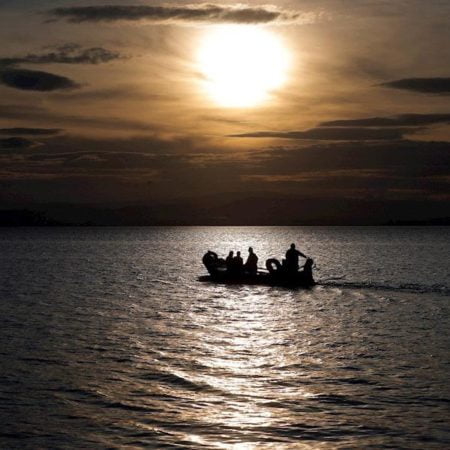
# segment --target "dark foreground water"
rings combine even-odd
[[[231,448],[235,449],[338,448],[450,448],[450,269],[450,228],[332,228],[298,227],[294,228],[128,228],[0,229],[0,448]],[[250,286],[223,286],[197,282],[197,276],[205,273],[199,261],[207,247],[223,253],[252,245],[261,259],[281,256],[292,241],[317,261],[316,277],[323,283],[310,291]]]

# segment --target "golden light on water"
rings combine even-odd
[[[286,81],[289,62],[289,53],[279,36],[262,27],[250,26],[221,26],[208,31],[200,46],[197,57],[200,72],[204,77],[204,88],[211,99],[217,104],[223,107],[251,107],[256,106],[269,99],[272,91],[281,86]]]

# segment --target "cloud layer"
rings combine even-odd
[[[146,138],[119,140],[109,139],[82,139],[67,135],[47,139],[31,151],[27,151],[25,141],[6,142],[8,149],[0,153],[1,170],[4,182],[0,195],[17,203],[17,195],[33,202],[85,203],[87,198],[92,203],[148,205],[150,218],[158,223],[217,223],[236,224],[236,217],[254,224],[294,223],[298,220],[321,223],[378,223],[411,211],[414,217],[439,216],[450,206],[449,186],[450,150],[448,143],[437,142],[387,141],[327,143],[259,149],[246,159],[241,152],[226,155],[209,145],[186,154],[186,141],[163,141],[156,138]]]
[[[327,121],[320,124],[321,127],[409,127],[413,127],[443,123],[450,123],[450,113],[445,113],[441,114],[405,114],[389,117],[375,117],[359,119],[350,119]]]
[[[380,84],[381,86],[423,93],[436,94],[442,94],[446,95],[450,94],[450,78],[435,77],[437,78],[408,78],[396,80]]]
[[[0,135],[16,136],[18,135],[25,136],[23,135],[36,136],[50,136],[58,134],[62,131],[61,129],[51,128],[25,128],[18,127],[14,128],[0,128]]]
[[[253,7],[240,5],[236,6],[226,5],[201,4],[197,5],[175,6],[116,5],[73,7],[64,7],[52,9],[48,13],[52,19],[64,19],[71,23],[95,22],[136,21],[143,20],[154,23],[227,23],[250,24],[260,24],[276,22],[286,22],[307,21],[307,16],[297,12],[286,11],[270,6]]]
[[[299,140],[318,140],[341,141],[350,141],[357,140],[361,141],[380,140],[392,140],[401,139],[405,133],[410,130],[403,128],[344,128],[338,127],[334,128],[322,127],[301,131],[260,131],[230,135],[230,137],[267,138],[275,138]]]

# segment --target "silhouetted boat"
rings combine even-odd
[[[239,273],[229,273],[227,270],[223,260],[219,259],[213,264],[208,264],[204,262],[204,264],[210,274],[198,277],[199,281],[228,284],[236,284],[259,285],[310,288],[316,284],[312,274],[313,260],[309,257],[301,271],[292,273],[286,272],[277,259],[268,259],[266,262],[267,272],[259,269],[256,274],[250,274],[245,272]]]

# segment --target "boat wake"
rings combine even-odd
[[[442,284],[425,285],[417,283],[406,283],[396,284],[371,282],[345,281],[345,276],[337,278],[329,278],[322,280],[317,280],[317,285],[326,287],[330,287],[354,289],[366,289],[377,290],[396,291],[420,293],[435,293],[443,295],[450,295],[450,287]]]

